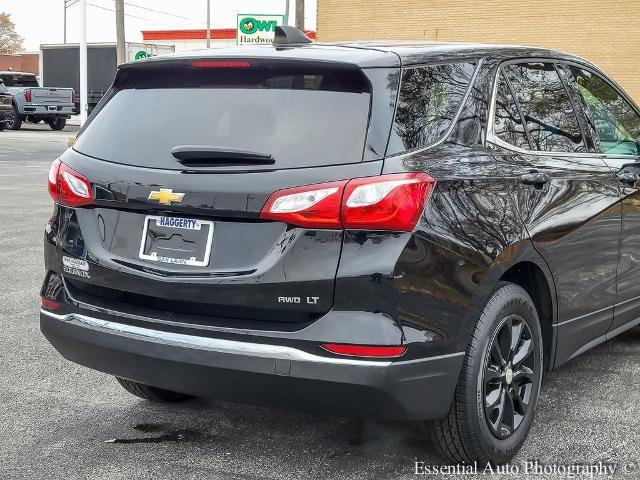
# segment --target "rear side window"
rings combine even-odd
[[[606,81],[594,73],[574,66],[569,67],[572,74],[583,104],[590,126],[599,142],[599,151],[603,153],[621,155],[638,155],[640,151],[639,145],[640,137],[640,118],[632,106]]]
[[[405,69],[402,74],[399,98],[388,150],[389,155],[412,149],[431,145],[442,139],[447,131],[451,126],[469,86],[475,67],[473,63],[433,65]]]
[[[519,111],[510,87],[503,73],[499,74],[495,104],[495,119],[494,132],[497,137],[510,144],[523,149],[529,149],[530,146],[521,115]]]
[[[362,162],[371,101],[370,83],[360,69],[312,64],[236,62],[240,67],[216,67],[226,62],[214,60],[200,63],[208,67],[196,67],[192,65],[158,66],[121,71],[111,94],[79,137],[74,147],[79,152],[104,160],[138,166],[168,169],[184,169],[170,152],[177,147],[202,146],[230,152],[239,150],[272,157],[273,165],[261,165],[260,169],[294,168]],[[247,166],[234,165],[232,158],[223,168],[233,170],[246,170]]]
[[[565,87],[558,74],[553,64],[545,63],[509,64],[504,70],[511,85],[516,94],[523,113],[533,148],[540,151],[573,152],[582,152],[586,151],[583,138],[574,109]]]
[[[39,87],[37,79],[35,75],[11,74],[2,74],[1,78],[4,84],[8,87]]]

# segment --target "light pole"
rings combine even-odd
[[[63,31],[63,43],[67,44],[67,9],[77,3],[80,0],[63,0],[64,4],[64,19],[63,26],[64,24]]]
[[[87,19],[86,12],[86,0],[80,0],[80,6],[80,57],[80,121],[81,127],[86,122],[87,116],[87,100],[88,96],[87,87],[87,40],[86,35],[87,31],[86,26]]]
[[[206,47],[210,49],[211,38],[210,17],[210,1],[212,0],[207,0],[207,20]]]

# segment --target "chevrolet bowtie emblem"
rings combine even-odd
[[[158,191],[151,191],[148,198],[150,200],[157,200],[160,204],[167,205],[171,205],[172,202],[181,202],[184,197],[185,193],[173,193],[172,189],[159,188],[161,189]]]

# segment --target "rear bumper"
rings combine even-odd
[[[415,420],[443,417],[449,409],[463,358],[463,352],[416,360],[390,362],[319,356],[293,347],[180,334],[123,324],[78,314],[58,315],[41,309],[40,320],[41,330],[52,345],[67,359],[94,369],[149,385],[185,393],[244,403],[256,403],[329,414],[361,416],[374,418]]]
[[[64,105],[46,105],[28,104],[23,106],[23,110],[20,114],[27,115],[31,115],[45,117],[61,117],[59,116],[67,117],[74,114],[74,104]]]

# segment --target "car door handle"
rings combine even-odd
[[[538,186],[543,185],[549,182],[551,178],[547,174],[538,172],[530,172],[521,176],[521,183],[527,185],[531,185]]]
[[[639,178],[637,174],[629,172],[621,172],[616,175],[619,181],[630,185],[634,185]]]

